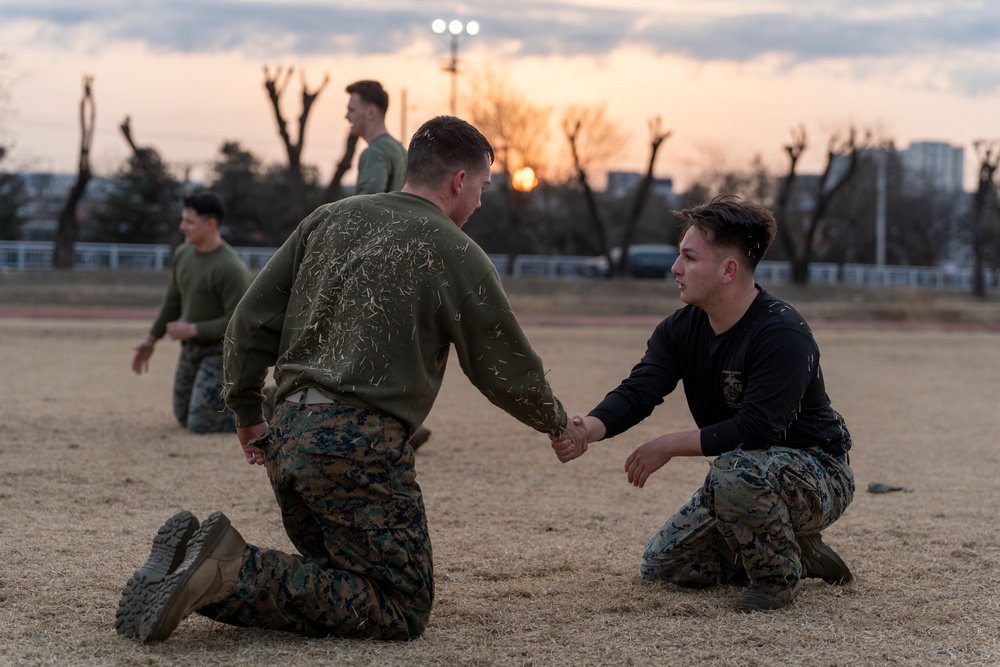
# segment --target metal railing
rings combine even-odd
[[[890,288],[951,290],[964,291],[972,289],[974,272],[971,267],[949,268],[937,267],[884,266],[826,263],[811,263],[810,268],[810,282],[818,284],[839,284]],[[74,269],[79,270],[139,270],[162,271],[170,268],[171,250],[169,245],[138,244],[108,244],[79,242],[74,246]],[[512,276],[578,279],[593,274],[594,258],[578,256],[560,256],[520,255],[514,258]],[[51,270],[54,243],[38,241],[0,241],[0,271]],[[790,263],[763,261],[756,269],[757,281],[763,284],[785,283],[791,280]],[[253,271],[261,269],[275,252],[276,248],[236,247],[236,251]],[[501,275],[507,275],[509,256],[496,254],[490,256]],[[1000,285],[1000,270],[986,270],[986,285]]]
[[[111,244],[79,242],[74,245],[74,270],[108,269],[113,270],[140,270],[161,271],[170,268],[172,249],[168,244]],[[51,269],[54,243],[41,241],[0,241],[0,270],[11,270],[18,271]],[[277,250],[274,248],[238,247],[234,249],[252,270],[260,270]]]
[[[971,291],[973,287],[974,269],[970,267],[946,267],[879,266],[873,265],[825,263],[812,262],[809,267],[809,282],[815,284],[832,284],[909,289],[930,289],[964,291]],[[791,282],[791,263],[762,261],[758,266],[755,273],[757,281],[762,284],[777,284]],[[1000,278],[1000,271],[985,270],[985,284],[995,286]]]

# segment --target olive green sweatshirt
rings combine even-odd
[[[223,339],[230,317],[251,281],[250,273],[242,259],[227,243],[223,242],[219,247],[209,252],[201,253],[189,244],[183,244],[174,251],[172,261],[172,277],[158,316],[153,325],[150,333],[158,339],[165,334],[167,323],[178,320],[197,324],[198,338],[201,342],[219,341]]]
[[[358,174],[354,194],[371,194],[396,191],[400,190],[404,185],[407,162],[406,150],[400,142],[385,133],[375,138],[362,152],[358,162]]]
[[[226,402],[236,415],[238,427],[263,422],[261,390],[269,367],[274,366],[279,400],[303,387],[315,386],[328,397],[393,416],[413,430],[424,421],[440,389],[451,345],[466,376],[490,401],[533,429],[552,434],[562,433],[567,417],[547,382],[541,360],[532,349],[510,307],[495,268],[485,253],[431,202],[413,194],[395,193],[355,196],[319,208],[306,218],[266,265],[239,304],[227,330],[224,349]]]

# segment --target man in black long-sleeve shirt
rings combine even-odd
[[[687,226],[673,270],[686,305],[656,326],[645,354],[626,379],[584,418],[574,418],[587,426],[589,443],[618,435],[643,420],[681,380],[697,430],[666,434],[639,447],[625,461],[629,482],[641,488],[648,477],[675,456],[715,456],[704,484],[647,544],[640,570],[642,578],[693,586],[749,582],[736,604],[740,611],[772,610],[786,606],[798,594],[801,577],[816,577],[838,585],[851,581],[848,565],[820,538],[820,532],[840,517],[853,498],[854,481],[847,457],[852,441],[842,417],[831,407],[820,368],[818,347],[806,322],[791,306],[768,294],[754,282],[754,270],[775,236],[775,221],[767,209],[731,196],[680,213]],[[573,456],[571,445],[554,438],[553,445],[562,460]]]

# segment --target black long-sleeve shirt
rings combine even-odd
[[[605,423],[608,438],[623,432],[645,419],[682,380],[690,411],[701,432],[701,448],[704,455],[713,456],[739,448],[756,451],[774,446],[805,448],[818,446],[828,453],[839,455],[850,449],[852,440],[842,417],[830,406],[819,362],[819,350],[808,324],[794,308],[758,287],[759,293],[739,322],[718,336],[714,334],[704,310],[690,305],[676,311],[657,326],[647,344],[646,353],[627,378],[589,414]]]

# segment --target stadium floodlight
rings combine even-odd
[[[457,78],[459,70],[458,45],[461,35],[474,36],[480,32],[480,24],[474,20],[464,23],[456,18],[448,22],[443,19],[435,19],[431,26],[433,33],[441,35],[447,33],[450,39],[450,58],[442,67],[443,71],[451,73],[451,115],[457,115]]]

